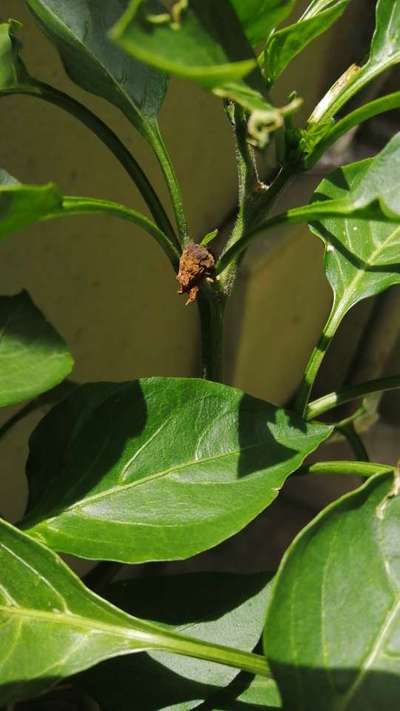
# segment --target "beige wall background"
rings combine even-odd
[[[198,314],[195,307],[185,308],[183,300],[177,297],[175,275],[155,243],[135,228],[110,218],[84,217],[39,225],[0,243],[1,293],[11,294],[25,288],[68,343],[76,362],[73,378],[79,381],[120,380],[152,375],[197,375],[199,363]],[[267,249],[259,246],[247,261],[229,312],[226,366],[228,380],[255,395],[282,403],[296,386],[306,359],[329,308],[330,294],[322,272],[322,248],[318,241],[305,231],[278,233]],[[29,98],[12,97],[1,101],[0,124],[0,165],[23,182],[40,183],[54,180],[66,194],[106,197],[144,210],[141,199],[118,163],[95,136],[62,111]],[[187,83],[173,81],[161,115],[161,125],[183,187],[186,208],[193,239],[218,226],[236,205],[236,184],[231,133],[218,100]],[[0,17],[13,17],[24,23],[20,36],[24,46],[24,57],[31,73],[78,98],[101,116],[128,145],[163,196],[167,196],[156,164],[142,140],[119,112],[104,101],[85,94],[69,82],[51,45],[39,32],[21,0],[0,0]],[[324,36],[296,61],[284,77],[277,99],[285,102],[288,92],[295,87],[304,98],[304,115],[309,112],[331,79],[352,60],[357,48],[353,26],[363,27],[363,2],[352,1],[350,11],[353,21],[340,22],[333,34]],[[2,474],[0,478],[0,512],[15,519],[23,510],[25,483],[23,472],[29,434],[41,414],[36,413],[17,426],[2,443]],[[289,195],[292,205],[309,198],[316,176],[299,180]],[[288,196],[284,196],[279,207],[287,205]],[[1,412],[2,420],[10,416],[10,411]]]

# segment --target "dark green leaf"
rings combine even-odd
[[[43,420],[32,437],[28,471],[30,486],[29,518],[25,523],[30,533],[46,541],[52,548],[84,557],[132,562],[185,558],[211,547],[239,531],[274,500],[285,480],[330,433],[332,429],[321,424],[309,425],[291,414],[227,386],[195,379],[152,378],[124,384],[89,384],[78,389]]]
[[[155,649],[211,659],[238,667],[259,669],[261,673],[267,673],[264,657],[215,645],[209,642],[182,636],[167,627],[146,622],[122,612],[87,589],[65,564],[51,551],[0,519],[0,624],[2,632],[0,639],[0,704],[6,704],[41,693],[62,679],[90,667],[102,660],[134,652]]]
[[[64,341],[45,319],[25,291],[15,296],[0,296],[0,407],[16,404],[35,397],[58,385],[72,370],[73,360]]]
[[[400,693],[399,661],[400,657],[400,570],[399,566],[400,510],[399,481],[389,474],[373,476],[361,489],[347,495],[327,508],[295,539],[281,564],[267,618],[265,633],[265,649],[282,694],[283,708],[293,711],[386,711],[397,709]]]
[[[265,57],[266,75],[271,85],[294,58],[310,43],[329,28],[341,15],[347,7],[349,0],[318,0],[309,6],[303,15],[297,22],[274,33],[271,37],[265,50]]]
[[[188,7],[182,11],[178,27],[174,24],[166,14],[166,21],[156,22],[155,17],[165,18],[165,12],[158,15],[154,13],[152,0],[132,0],[128,9],[114,28],[112,35],[119,45],[136,58],[166,72],[197,82],[221,96],[231,98],[240,103],[248,110],[273,110],[272,106],[265,100],[263,83],[252,48],[247,40],[229,0],[219,0],[217,4],[212,0],[191,0]]]
[[[174,626],[175,631],[212,642],[252,650],[260,639],[265,619],[266,610],[271,592],[268,574],[246,575],[198,573],[182,575],[124,581],[111,586],[108,597],[113,603],[135,616],[156,619],[162,623]],[[77,681],[100,703],[104,711],[131,711],[133,698],[140,699],[141,711],[151,711],[171,709],[190,709],[214,695],[220,688],[230,683],[237,673],[230,668],[188,658],[152,652],[148,654],[106,662],[81,676]],[[272,679],[265,679],[269,689],[275,687]]]
[[[230,0],[240,20],[246,35],[251,44],[256,47],[261,43],[265,44],[272,30],[286,18],[294,7],[296,0]]]
[[[166,80],[165,76],[130,58],[108,39],[107,32],[126,8],[126,0],[109,0],[98,4],[91,0],[26,0],[29,7],[59,51],[67,72],[72,80],[85,90],[102,97],[119,107],[142,134],[147,134],[150,124],[154,125],[166,91]]]

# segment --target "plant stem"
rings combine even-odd
[[[174,230],[161,202],[144,172],[133,156],[124,145],[113,131],[100,119],[96,115],[75,99],[49,85],[39,82],[33,82],[5,90],[1,95],[21,94],[41,99],[66,111],[76,118],[94,133],[112,152],[134,182],[159,227],[178,248],[179,246]]]
[[[155,648],[160,650],[214,662],[226,665],[266,677],[271,677],[271,673],[268,666],[267,660],[264,656],[202,641],[194,638],[186,637],[172,633],[168,635],[168,641],[164,638],[160,638],[160,644]]]
[[[378,98],[355,110],[334,124],[331,130],[327,132],[315,147],[312,152],[307,158],[305,163],[306,169],[311,168],[332,145],[342,136],[353,128],[382,113],[400,108],[400,92],[393,92],[391,94]]]
[[[295,409],[300,415],[304,417],[306,412],[309,399],[312,389],[314,383],[325,355],[341,321],[346,309],[333,307],[319,340],[311,355],[305,370],[302,383],[301,384],[295,400]]]
[[[302,467],[297,474],[302,475],[316,474],[325,475],[345,475],[358,476],[367,478],[376,474],[394,472],[394,467],[390,465],[381,464],[370,462],[358,461],[334,460],[336,461],[319,462]]]
[[[339,392],[332,392],[312,402],[307,406],[306,415],[306,420],[312,420],[329,411],[341,405],[363,397],[372,393],[381,392],[400,388],[400,375],[397,375],[369,381],[349,387]]]
[[[157,125],[151,128],[153,129],[147,131],[145,135],[156,156],[166,181],[170,195],[179,236],[178,242],[182,247],[189,241],[188,230],[183,204],[181,189],[170,157]]]
[[[369,461],[369,457],[367,451],[363,442],[361,438],[356,431],[353,422],[345,425],[337,425],[335,430],[343,435],[352,449],[355,456],[356,460],[367,462]]]
[[[179,260],[179,255],[178,248],[171,242],[170,238],[145,216],[135,210],[111,201],[92,198],[84,198],[80,197],[66,196],[63,199],[60,209],[53,212],[42,219],[53,219],[65,216],[84,214],[110,214],[133,223],[139,226],[157,241],[171,262],[172,266],[176,271]]]
[[[223,382],[223,349],[224,327],[224,318],[225,306],[227,297],[217,285],[205,284],[204,283],[199,293],[198,303],[200,320],[202,360],[202,377],[209,380],[217,382]]]

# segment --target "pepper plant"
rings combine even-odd
[[[357,431],[358,406],[344,425],[334,408],[400,386],[400,376],[362,383],[312,400],[313,386],[325,354],[343,318],[359,302],[400,283],[400,134],[394,136],[378,155],[337,169],[322,181],[306,205],[271,214],[276,198],[294,177],[311,169],[340,137],[372,117],[400,108],[400,91],[366,102],[364,89],[400,61],[400,0],[377,0],[376,25],[367,57],[349,68],[321,99],[304,125],[298,115],[301,99],[294,89],[284,106],[273,105],[270,91],[296,56],[345,12],[351,0],[312,0],[298,21],[289,22],[296,0],[130,0],[25,0],[38,23],[57,48],[69,77],[84,90],[103,97],[121,110],[157,158],[169,190],[173,220],[133,154],[101,119],[72,97],[32,76],[22,61],[17,19],[0,24],[0,96],[27,95],[61,107],[97,135],[125,168],[148,207],[148,215],[112,201],[62,194],[55,185],[24,185],[4,170],[0,172],[0,234],[3,238],[35,222],[89,213],[110,214],[139,226],[164,250],[166,267],[176,271],[179,291],[200,308],[203,378],[147,378],[132,382],[80,384],[53,406],[32,433],[26,471],[30,491],[25,515],[17,525],[0,521],[0,703],[8,710],[29,699],[35,708],[55,708],[63,697],[78,708],[125,709],[284,709],[290,711],[395,710],[400,700],[400,475],[396,467],[367,461]],[[286,409],[261,401],[223,383],[223,318],[244,253],[255,238],[269,239],[277,225],[304,223],[325,243],[325,272],[334,296],[331,312],[290,407]],[[224,240],[212,224],[206,236],[189,235],[179,184],[157,120],[171,74],[194,81],[219,100],[234,133],[239,190],[237,216],[230,234]],[[237,534],[276,499],[288,476],[312,478],[316,473],[357,474],[365,483],[325,508],[292,542],[277,571],[252,575],[204,574],[132,578],[123,565],[187,559]],[[0,406],[34,401],[67,378],[74,364],[66,345],[26,293],[0,297]],[[353,461],[308,461],[307,457],[337,432],[347,431],[356,448]],[[82,582],[59,555],[69,554],[98,562]],[[267,183],[257,173],[258,154],[267,151],[277,160]]]

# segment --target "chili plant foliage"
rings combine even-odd
[[[376,0],[376,25],[366,61],[350,67],[321,100],[303,126],[295,113],[302,102],[294,90],[284,107],[272,104],[270,89],[298,54],[344,13],[351,0],[312,0],[297,21],[290,18],[296,0],[130,0],[26,0],[27,6],[60,55],[69,77],[84,90],[100,96],[122,111],[156,156],[170,193],[173,221],[134,155],[100,118],[67,94],[33,76],[21,60],[18,19],[0,24],[0,96],[27,95],[60,107],[97,135],[125,168],[144,199],[151,217],[109,200],[65,195],[54,185],[26,185],[0,170],[0,237],[5,238],[36,222],[87,213],[110,214],[141,227],[163,250],[189,302],[199,302],[204,378],[148,378],[133,382],[82,384],[53,406],[31,435],[27,471],[29,490],[27,510],[17,526],[0,521],[0,704],[7,708],[42,694],[45,705],[74,689],[106,711],[129,709],[188,709],[281,708],[293,711],[395,710],[400,700],[400,579],[399,574],[400,474],[395,467],[364,461],[303,462],[343,425],[316,420],[339,404],[400,386],[400,376],[356,385],[310,402],[317,373],[340,322],[356,303],[400,283],[400,133],[378,155],[338,169],[322,181],[308,203],[271,216],[274,201],[293,176],[308,171],[342,135],[372,117],[400,107],[400,91],[368,102],[360,91],[400,61],[400,0]],[[256,237],[268,238],[276,224],[306,223],[325,244],[325,272],[333,293],[332,311],[306,367],[291,409],[279,408],[222,383],[222,333],[225,307],[234,287],[242,254]],[[180,186],[157,120],[168,86],[168,74],[193,81],[219,98],[235,136],[240,199],[235,224],[224,244],[214,241],[217,229],[195,242],[188,232]],[[275,500],[289,475],[315,472],[353,474],[366,478],[364,485],[325,508],[292,542],[277,571],[246,576],[204,573],[123,580],[124,564],[186,559],[234,536]],[[65,343],[26,293],[0,297],[0,406],[14,405],[43,395],[68,377],[74,363]],[[268,186],[260,183],[255,166],[258,151],[274,152],[278,145],[276,169]],[[63,552],[98,562],[82,582],[59,556]]]

